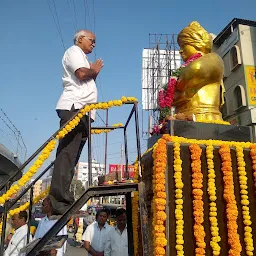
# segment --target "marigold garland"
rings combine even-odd
[[[50,141],[42,151],[42,152],[37,159],[29,169],[16,184],[12,185],[7,192],[0,196],[0,204],[4,204],[7,201],[25,185],[33,176],[42,165],[47,158],[48,158],[55,147],[56,143],[55,139],[59,140],[65,136],[76,127],[79,123],[81,119],[85,114],[94,109],[106,109],[110,108],[114,106],[121,106],[128,102],[137,102],[138,100],[134,97],[128,97],[122,96],[121,100],[115,100],[107,102],[101,102],[87,105],[79,111],[75,117],[59,131],[55,138]]]
[[[21,187],[23,187],[31,178],[37,171],[42,165],[46,159],[50,156],[50,154],[55,147],[56,143],[56,141],[55,140],[51,140],[42,151],[42,152],[34,163],[29,169],[16,184],[12,185],[9,190],[0,197],[0,204],[3,204],[11,198],[12,196],[13,195],[19,191]]]
[[[253,253],[254,249],[253,245],[252,232],[251,224],[252,224],[250,215],[249,202],[248,192],[247,187],[248,189],[247,182],[247,175],[245,167],[244,155],[242,147],[236,146],[237,165],[239,177],[240,191],[241,199],[241,203],[243,211],[242,211],[244,227],[244,240],[246,247],[245,247],[247,256],[248,255],[254,255]]]
[[[92,127],[91,134],[96,134],[107,133],[112,131],[112,129],[93,129]],[[118,124],[113,124],[112,127],[121,127],[124,125],[121,123],[116,123]]]
[[[154,243],[154,255],[165,255],[165,246],[168,242],[159,238],[165,238],[165,228],[163,219],[165,219],[163,212],[165,213],[166,200],[165,185],[163,168],[166,168],[166,143],[171,142],[177,146],[181,143],[201,145],[206,145],[206,152],[208,172],[208,193],[210,201],[210,211],[211,239],[210,244],[214,255],[220,255],[220,248],[219,244],[220,238],[217,218],[216,193],[215,177],[213,157],[213,145],[222,147],[219,152],[222,157],[222,165],[223,179],[225,183],[224,190],[224,196],[227,206],[226,210],[228,219],[228,241],[230,246],[229,255],[239,255],[242,249],[237,231],[237,216],[238,212],[235,200],[230,149],[230,147],[252,148],[250,153],[252,158],[255,182],[256,189],[256,145],[249,142],[224,141],[218,140],[202,140],[190,139],[164,134],[153,147],[154,170],[153,179],[153,184],[154,196],[152,204],[153,217],[153,234],[154,238],[157,242]],[[248,225],[250,224],[249,213],[249,208],[243,205],[244,214],[247,214],[244,219],[249,221],[244,222],[246,226],[244,229],[245,237],[247,241],[246,250],[247,255],[253,255],[253,247],[252,228]],[[242,195],[247,195],[245,191],[247,187],[244,183],[246,178],[241,176],[241,182],[240,187]],[[198,255],[205,255],[205,242],[200,243],[201,248],[197,251]],[[176,244],[177,255],[183,255],[183,244]],[[197,200],[202,199],[203,193],[198,188],[194,188],[198,194],[195,199]],[[178,198],[175,203],[183,204],[182,194],[178,192]],[[194,178],[202,181],[202,174],[195,173]],[[195,234],[202,238],[204,235],[204,230],[198,229],[201,231]],[[203,215],[199,213],[197,220],[203,222]],[[184,226],[183,218],[176,222],[182,226]],[[176,217],[180,218],[181,210],[174,213]],[[203,212],[203,204],[197,204],[197,207]],[[248,198],[241,196],[244,203],[247,204]],[[183,231],[175,229],[177,234],[183,235]],[[177,182],[179,188],[183,188],[183,183]],[[242,161],[239,170],[244,167]],[[194,167],[199,168],[198,163]],[[176,177],[182,177],[178,173]],[[177,161],[175,164],[183,162]],[[199,159],[198,156],[193,160]],[[164,144],[163,140],[167,141]],[[177,150],[175,153],[178,156]],[[238,163],[241,159],[239,157]],[[243,175],[245,173],[239,173]]]
[[[138,231],[139,221],[139,216],[138,212],[139,204],[139,195],[138,191],[134,191],[136,192],[133,192],[132,203],[132,216],[133,234],[134,251],[134,255],[136,256],[138,255],[138,251],[139,235]]]
[[[184,185],[182,181],[182,161],[180,157],[180,143],[176,142],[175,141],[173,149],[174,153],[174,165],[173,163],[174,170],[175,190],[175,207],[176,227],[176,246],[175,246],[177,253],[178,256],[184,255],[184,231],[183,210],[183,189]]]
[[[216,124],[227,125],[231,125],[229,122],[221,120],[208,120],[200,119],[202,120],[199,119],[197,120],[196,121],[196,122],[205,123]]]
[[[254,187],[256,192],[256,146],[255,144],[251,144],[253,145],[250,145],[250,154],[252,162],[253,173],[254,179]]]
[[[8,219],[13,216],[21,212],[21,211],[25,211],[30,205],[30,202],[26,202],[26,203],[15,209],[9,211],[8,216],[7,214],[7,219]],[[36,197],[33,200],[33,204],[37,204],[39,201],[47,196],[50,190],[50,187],[49,187],[41,193]],[[2,221],[0,224],[0,235],[2,232]]]
[[[153,192],[154,194],[152,202],[153,218],[152,224],[153,226],[153,231],[154,251],[154,255],[165,255],[165,249],[167,242],[164,223],[166,219],[166,215],[165,210],[166,205],[165,176],[167,156],[167,152],[166,145],[167,141],[164,139],[159,139],[154,148],[153,149],[153,157],[154,161],[153,172]],[[159,186],[161,187],[156,187]]]
[[[211,233],[211,238],[210,245],[213,251],[213,255],[220,255],[220,253],[221,249],[219,244],[217,244],[221,241],[221,237],[219,236],[219,232],[217,214],[217,210],[216,199],[217,201],[216,192],[216,187],[215,176],[216,178],[214,167],[214,163],[213,159],[214,157],[213,150],[214,150],[213,146],[210,142],[206,147],[207,169],[208,167],[208,192],[210,204],[209,216]]]
[[[201,159],[202,149],[197,144],[193,144],[189,146],[189,147],[191,154],[192,164],[191,162],[192,174],[192,191],[194,199],[193,200],[193,204],[194,226],[194,234],[197,248],[195,250],[195,255],[198,256],[205,255],[205,252],[206,244],[204,240],[205,236],[204,225],[203,227],[204,217],[204,211],[203,204],[204,206],[203,197],[203,174],[201,168]]]
[[[236,202],[235,198],[234,187],[232,167],[232,162],[231,158],[230,147],[227,145],[223,144],[220,148],[219,153],[221,157],[222,161],[222,165],[221,170],[223,174],[224,188],[224,193],[223,197],[226,202],[227,226],[228,232],[228,242],[230,246],[229,253],[228,255],[233,256],[237,256],[241,254],[242,248],[239,237],[238,230],[237,217],[238,219],[238,211]]]

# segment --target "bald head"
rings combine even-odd
[[[87,30],[81,30],[77,31],[73,39],[75,45],[79,44],[78,43],[78,39],[82,36],[95,37],[95,36],[91,31]]]

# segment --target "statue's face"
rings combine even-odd
[[[196,50],[193,46],[189,45],[182,45],[179,52],[180,52],[181,56],[184,61],[187,61],[190,57],[198,52],[198,50]]]

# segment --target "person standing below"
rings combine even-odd
[[[20,254],[20,250],[26,246],[27,244],[27,239],[28,225],[26,224],[28,216],[26,211],[21,211],[21,212],[13,216],[12,217],[12,225],[15,229],[15,231],[9,243],[7,248],[4,253],[4,256],[17,256]],[[32,241],[32,237],[30,234],[30,238],[29,241]]]
[[[108,236],[104,251],[104,256],[128,256],[128,244],[127,225],[127,221],[126,210],[121,208],[116,211],[116,219],[117,223],[116,227],[111,230],[108,234]]]
[[[108,212],[104,209],[102,209],[97,212],[96,217],[96,221],[89,225],[85,231],[83,235],[84,247],[88,252],[88,256],[104,256],[104,250],[108,234],[112,228],[111,226],[106,223],[108,216]]]
[[[48,196],[43,200],[42,207],[42,212],[47,215],[46,216],[40,220],[34,236],[34,239],[42,238],[51,228],[57,221],[56,219],[54,220],[51,219],[52,215],[52,209],[51,202]],[[64,256],[66,249],[66,241],[63,246],[60,248],[56,250],[52,250],[49,252],[41,252],[40,256],[41,255],[46,255],[50,254],[51,255]],[[57,234],[60,235],[67,235],[67,228],[66,226]]]
[[[97,102],[97,90],[95,82],[96,78],[103,66],[103,62],[100,58],[93,63],[89,63],[87,55],[91,53],[96,43],[96,38],[94,34],[87,30],[79,30],[74,37],[74,45],[65,52],[62,60],[63,70],[63,75],[62,77],[64,90],[57,104],[56,109],[58,115],[60,119],[60,128],[77,112],[85,105],[89,103],[93,103]],[[88,116],[86,115],[81,120],[77,127],[67,134],[64,138],[60,140],[58,145],[52,178],[51,186],[49,195],[55,215],[60,215],[65,213],[69,207],[74,201],[73,193],[70,192],[70,186],[74,173],[74,169],[79,159],[82,150],[88,136]],[[95,109],[91,113],[91,121],[95,120]]]

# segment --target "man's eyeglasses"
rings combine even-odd
[[[84,37],[91,41],[92,44],[96,44],[96,40],[92,38],[85,36]]]

